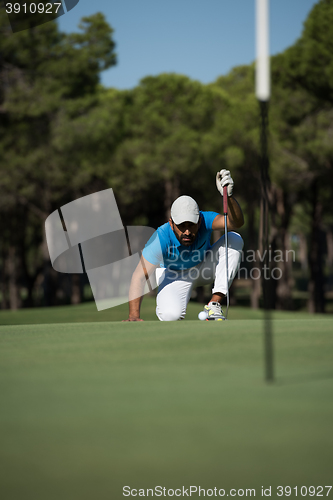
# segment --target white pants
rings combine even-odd
[[[156,302],[156,314],[160,321],[176,321],[185,318],[187,305],[190,299],[193,288],[213,283],[214,281],[213,293],[218,293],[226,294],[231,285],[240,265],[243,245],[243,240],[239,234],[234,232],[228,232],[228,285],[226,281],[225,258],[225,236],[223,235],[212,247],[206,254],[204,260],[196,266],[183,271],[174,271],[167,268],[158,268],[156,271],[156,279],[159,286]]]

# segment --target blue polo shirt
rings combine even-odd
[[[215,212],[200,211],[201,222],[197,236],[192,245],[188,247],[181,244],[177,238],[168,222],[159,227],[148,241],[143,250],[142,254],[145,259],[152,264],[161,267],[167,267],[173,270],[181,270],[188,269],[197,265],[203,261],[205,252],[210,248],[210,241],[212,230],[212,225],[215,218],[219,214]]]

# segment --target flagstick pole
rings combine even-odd
[[[270,94],[270,71],[269,48],[269,0],[256,0],[256,50],[257,54],[256,63],[256,96],[258,100],[260,110],[261,126],[261,160],[260,164],[261,174],[261,233],[262,237],[261,246],[265,256],[262,271],[262,287],[264,311],[264,345],[265,367],[265,380],[272,383],[274,379],[273,338],[271,315],[270,290],[269,234],[269,200],[268,196],[269,182],[268,129],[268,113]],[[266,272],[268,269],[268,280]]]

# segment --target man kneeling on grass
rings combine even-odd
[[[214,283],[211,300],[204,308],[207,314],[207,319],[220,321],[224,319],[221,303],[240,266],[243,241],[240,235],[232,230],[240,228],[244,223],[243,213],[236,199],[232,196],[234,183],[228,170],[221,170],[216,177],[217,190],[223,195],[223,187],[227,185],[228,199],[228,284],[226,280],[225,257],[225,238],[224,234],[214,245],[210,245],[211,232],[215,230],[225,230],[224,216],[215,212],[201,211],[194,199],[188,196],[181,196],[174,201],[171,208],[171,217],[168,222],[159,227],[147,243],[142,253],[142,258],[132,277],[129,294],[129,318],[125,321],[143,321],[140,317],[140,308],[147,276],[151,276],[155,271],[158,288],[156,303],[156,314],[160,321],[175,321],[184,319],[193,288]]]

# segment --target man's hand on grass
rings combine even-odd
[[[124,322],[134,322],[138,321],[140,322],[144,321],[144,320],[138,317],[130,317],[126,320],[121,321]]]

